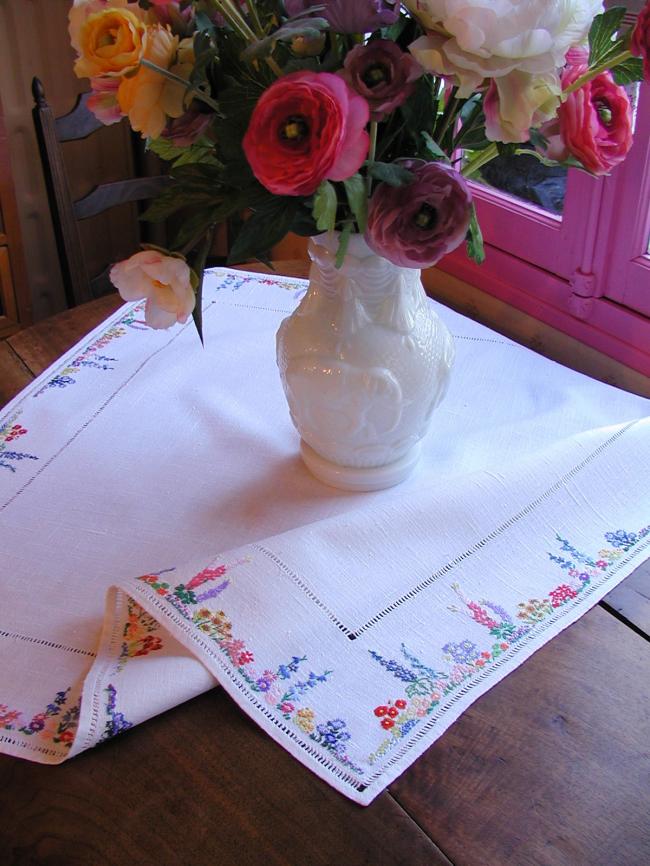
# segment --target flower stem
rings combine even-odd
[[[587,71],[573,82],[563,91],[563,95],[567,95],[579,90],[582,86],[595,78],[599,75],[630,59],[632,55],[630,51],[626,49],[613,57],[608,61]]]
[[[240,12],[231,0],[211,0],[212,5],[221,13],[228,22],[246,41],[251,42],[256,41],[256,36]]]
[[[478,152],[467,164],[463,169],[461,173],[464,177],[470,178],[478,172],[482,166],[488,163],[498,155],[498,149],[496,143],[493,143],[483,150]]]
[[[258,37],[261,38],[264,36],[264,32],[258,12],[256,6],[256,0],[248,0],[247,5],[253,23],[253,27]]]
[[[190,83],[185,79],[157,65],[146,59],[141,59],[141,65],[153,70],[170,80],[184,87],[186,90],[190,90]],[[191,90],[192,97],[201,101],[213,109],[213,110],[220,118],[224,117],[219,108],[218,103],[202,91],[195,89]]]
[[[367,162],[367,175],[366,179],[367,197],[370,197],[372,185],[372,177],[369,170],[375,161],[377,142],[378,125],[377,121],[372,121],[370,125],[370,143]]]

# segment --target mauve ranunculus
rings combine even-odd
[[[280,195],[308,195],[314,192],[324,179],[345,180],[358,170],[366,157],[370,139],[365,128],[369,118],[368,103],[352,90],[342,78],[334,74],[300,71],[279,78],[262,95],[256,105],[243,141],[244,152],[257,179],[271,192]]]
[[[397,188],[381,182],[370,199],[365,239],[371,249],[398,266],[420,268],[432,266],[461,243],[466,236],[470,224],[472,198],[468,185],[460,174],[443,162],[428,162],[414,159],[400,160],[400,164],[414,174],[413,181]]]
[[[190,109],[178,118],[170,118],[165,128],[162,132],[161,137],[167,140],[172,144],[178,147],[182,147],[191,146],[205,131],[213,119],[213,115],[200,112],[194,109]]]
[[[644,64],[644,75],[646,82],[650,83],[650,0],[648,0],[643,10],[639,13],[637,22],[632,35],[630,50],[633,55],[643,58]]]
[[[341,33],[366,33],[392,24],[398,19],[400,3],[395,0],[285,0],[285,8],[288,15],[292,17],[315,6],[322,6],[326,8],[316,11],[316,15],[324,17],[328,22],[332,30]]]
[[[389,40],[377,39],[365,45],[357,45],[346,56],[344,66],[340,73],[353,89],[368,101],[372,121],[380,121],[386,115],[405,102],[415,89],[415,81],[425,72],[412,56],[402,51],[396,43]]]
[[[633,143],[633,122],[631,106],[625,88],[616,85],[610,73],[605,72],[568,95],[558,110],[560,138],[568,153],[575,157],[588,171],[598,176],[607,174],[625,158]],[[562,84],[564,90],[587,70],[586,64],[566,67],[562,77]]]

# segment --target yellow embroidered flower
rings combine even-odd
[[[142,55],[146,28],[143,21],[127,8],[110,8],[89,15],[81,26],[79,33],[79,57],[73,66],[77,77],[121,76],[137,67]]]
[[[303,708],[298,711],[294,720],[297,725],[304,731],[307,733],[311,733],[315,727],[314,721],[315,715],[314,711],[308,708]]]
[[[117,94],[118,103],[123,113],[128,115],[131,127],[145,138],[159,138],[169,117],[174,118],[180,117],[184,112],[185,87],[167,78],[158,72],[141,65],[136,74],[122,79]],[[142,58],[165,70],[169,70],[176,55],[178,46],[178,37],[172,35],[167,28],[160,26],[146,28]]]

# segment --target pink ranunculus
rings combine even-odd
[[[630,49],[632,54],[642,58],[644,63],[644,77],[646,82],[650,83],[650,0],[648,0],[643,10],[639,13],[636,25],[633,31]]]
[[[176,323],[185,323],[195,307],[195,296],[191,283],[191,271],[185,260],[179,257],[166,255],[156,250],[146,250],[135,254],[128,259],[114,265],[110,272],[110,278],[124,300],[131,301],[146,298],[145,320],[148,325],[155,329],[167,328]]]
[[[402,51],[396,43],[390,40],[378,39],[370,42],[366,45],[357,45],[346,56],[343,69],[340,74],[354,90],[367,100],[370,107],[372,121],[380,121],[386,115],[405,102],[413,92],[417,79],[425,72],[412,56]]]
[[[410,159],[400,161],[400,165],[414,173],[414,180],[398,188],[381,182],[374,192],[370,201],[365,239],[371,249],[396,265],[404,267],[423,268],[434,265],[445,255],[457,247],[466,236],[470,222],[472,197],[466,182],[459,173],[444,163]]]
[[[558,110],[560,137],[568,152],[574,157],[591,173],[598,176],[607,174],[625,158],[633,143],[633,120],[630,102],[624,88],[615,84],[610,72],[605,72],[568,95]],[[561,77],[564,91],[588,69],[585,65],[568,66]]]
[[[91,86],[92,92],[87,101],[87,107],[103,124],[110,125],[120,121],[124,115],[121,110],[117,98],[117,92],[120,82],[119,78],[111,77],[99,77],[91,79]]]
[[[345,180],[360,168],[368,152],[369,138],[366,128],[369,117],[368,103],[351,89],[341,77],[332,74],[301,71],[282,76],[264,92],[256,105],[243,141],[243,149],[255,176],[270,192],[280,195],[308,195],[314,192],[324,179]]]

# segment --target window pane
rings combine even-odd
[[[519,199],[536,205],[553,214],[562,215],[566,191],[567,169],[560,166],[547,167],[534,157],[525,155],[513,156],[504,155],[496,158],[481,169],[481,180],[487,185],[507,193]]]

